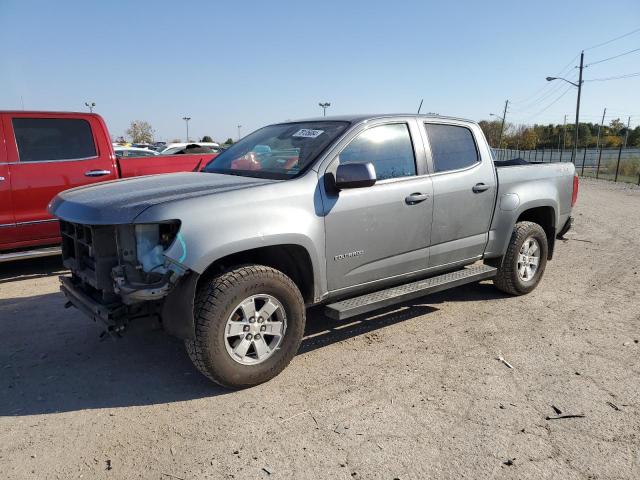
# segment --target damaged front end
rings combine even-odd
[[[71,276],[60,276],[61,289],[69,301],[67,306],[75,306],[95,320],[99,319],[106,323],[108,332],[121,333],[131,319],[154,316],[161,320],[166,330],[183,338],[191,337],[192,313],[183,309],[192,305],[197,275],[163,254],[179,237],[180,222],[174,221],[151,224],[99,225],[87,225],[61,221],[62,251],[64,265],[71,270]],[[174,318],[177,313],[188,318]]]

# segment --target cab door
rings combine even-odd
[[[0,116],[0,249],[9,248],[11,243],[16,241],[16,230],[11,191],[11,185],[9,173],[9,167],[6,154],[5,142],[4,140],[1,115]]]
[[[472,262],[482,257],[488,238],[488,234],[495,205],[497,186],[495,170],[490,154],[484,142],[477,142],[476,137],[480,132],[474,132],[471,128],[480,129],[454,120],[441,121],[431,119],[423,123],[428,149],[428,158],[432,175],[434,200],[430,248],[430,268],[434,269]]]
[[[54,241],[59,236],[58,221],[47,212],[48,204],[56,194],[64,190],[83,185],[117,178],[117,174],[110,151],[100,153],[97,138],[103,132],[97,116],[65,114],[32,114],[19,112],[6,115],[4,124],[5,132],[12,132],[8,136],[7,151],[10,160],[9,165],[12,187],[17,239],[24,241],[50,239]]]
[[[428,246],[432,217],[432,181],[424,170],[423,158],[424,152],[417,125],[412,118],[373,122],[357,133],[340,152],[329,166],[327,172],[335,171],[339,163],[371,163],[375,167],[377,180],[375,185],[363,188],[345,189],[338,192],[324,192],[323,204],[325,225],[327,285],[329,291],[348,289],[363,289],[368,285],[410,275],[428,268]]]

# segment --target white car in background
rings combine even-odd
[[[171,154],[175,154],[190,153],[186,150],[191,150],[198,149],[198,151],[192,153],[208,153],[201,150],[207,149],[211,151],[211,153],[219,153],[220,149],[220,145],[215,142],[191,142],[187,143],[172,143],[167,145],[165,149],[159,153],[164,155]]]
[[[156,156],[160,154],[153,150],[146,148],[133,147],[121,146],[114,146],[114,150],[117,158],[137,157]]]

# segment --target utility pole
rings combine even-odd
[[[185,121],[186,125],[186,143],[189,143],[189,122],[191,119],[191,117],[188,117],[186,116],[182,118]]]
[[[606,108],[604,108],[602,119],[598,129],[597,144],[597,149],[599,148],[598,160],[597,164],[596,175],[596,179],[598,178],[599,174],[600,162],[601,164],[602,149],[600,145],[601,134],[602,128],[603,130],[603,125],[606,114]]]
[[[89,108],[90,113],[93,113],[93,109],[96,105],[96,103],[94,102],[85,102],[85,106]]]
[[[624,147],[622,148],[626,148],[629,134],[630,124],[631,116],[629,116],[628,119],[627,125],[624,142]]]
[[[571,160],[574,165],[576,161],[578,144],[579,135],[578,131],[579,127],[579,116],[581,96],[581,90],[583,82],[582,77],[583,77],[584,59],[584,51],[582,51],[580,58],[579,74],[577,100],[576,109],[575,131],[574,136],[574,143],[573,147]]]
[[[242,125],[238,124],[237,126],[238,136],[238,141],[241,137],[241,131]]]
[[[600,124],[598,128],[597,139],[596,149],[598,149],[600,145],[601,132],[606,114],[606,108],[604,108],[602,119]]]
[[[501,145],[504,132],[505,122],[506,115],[509,102],[508,98],[505,102],[505,105],[502,118],[502,121],[500,134],[498,148],[501,148]]]

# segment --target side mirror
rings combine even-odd
[[[369,162],[365,163],[350,163],[338,165],[335,176],[335,186],[337,189],[360,188],[373,186],[376,182],[377,179],[374,165]]]

